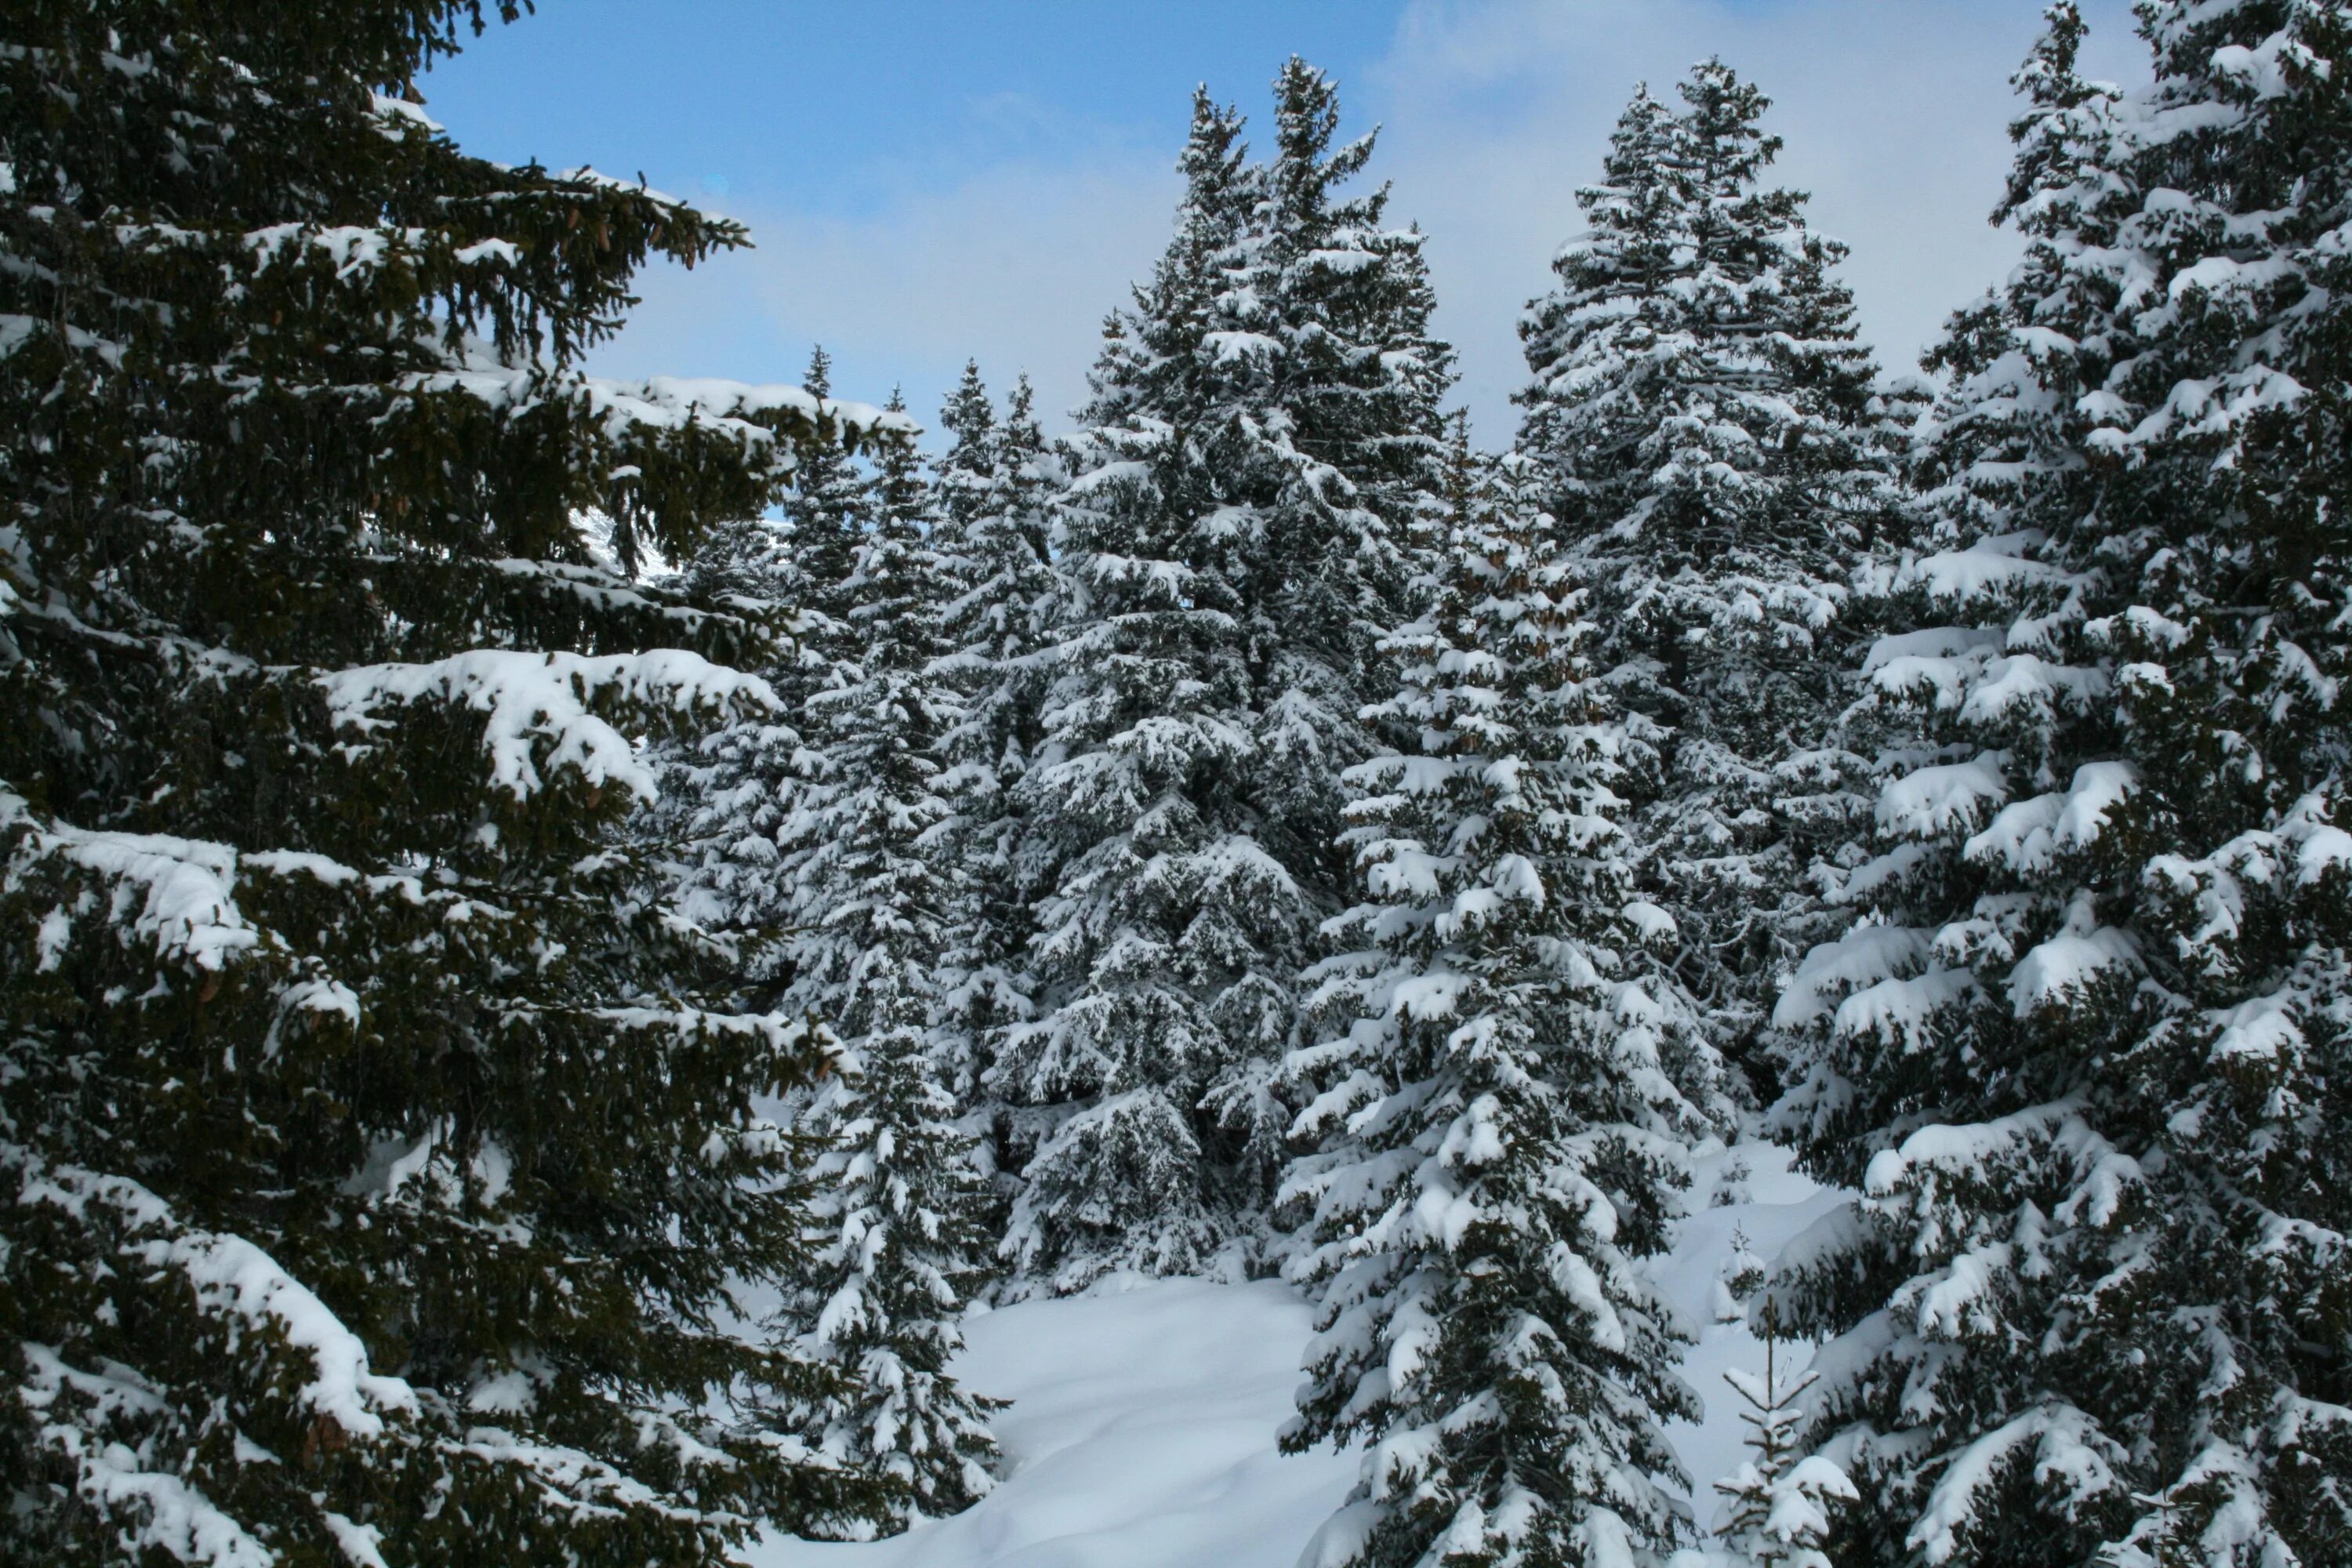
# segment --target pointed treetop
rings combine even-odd
[[[1187,208],[1200,205],[1202,199],[1227,191],[1238,175],[1247,153],[1246,144],[1239,140],[1246,119],[1233,106],[1216,104],[1205,83],[1196,86],[1187,142],[1176,165],[1188,182]]]
[[[1579,189],[1575,199],[1594,224],[1594,236],[1562,251],[1563,259],[1573,254],[1601,260],[1607,253],[1592,242],[1605,233],[1623,237],[1610,263],[1612,271],[1656,284],[1674,264],[1672,226],[1679,204],[1676,179],[1680,130],[1673,109],[1639,84],[1612,133],[1610,150],[1603,161],[1603,184]]]
[[[1378,130],[1332,151],[1339,117],[1337,86],[1330,76],[1294,54],[1280,69],[1273,84],[1276,109],[1276,158],[1272,169],[1276,200],[1288,215],[1308,218],[1319,214],[1328,203],[1329,190],[1360,172],[1371,155]]]
[[[1611,136],[1612,153],[1604,161],[1604,169],[1614,175],[1622,164],[1629,169],[1636,165],[1630,159],[1640,149],[1668,147],[1675,116],[1672,107],[1652,93],[1646,82],[1637,84]],[[1643,161],[1643,164],[1665,162],[1662,154]]]
[[[2036,228],[2036,207],[2049,205],[2039,199],[2078,182],[2084,164],[2095,157],[2099,149],[2084,135],[2095,127],[2086,118],[2105,109],[2116,98],[2116,89],[2087,80],[2078,72],[2078,51],[2088,30],[2074,0],[2053,0],[2045,12],[2045,28],[2010,82],[2027,104],[2009,126],[2009,135],[2017,151],[2001,200],[1990,217],[1996,226],[2020,218],[2021,226]]]
[[[945,461],[949,467],[963,471],[983,472],[987,465],[985,455],[992,443],[995,422],[993,409],[976,361],[969,360],[957,384],[942,406],[940,425],[956,437]]]
[[[1034,412],[1034,392],[1030,379],[1024,371],[1017,376],[1014,387],[1009,397],[1004,420],[1008,434],[1016,430],[1026,430],[1033,438],[1036,436],[1036,421]]]
[[[2075,0],[2053,0],[2044,9],[2044,27],[2024,61],[2010,79],[2013,89],[2037,104],[2070,107],[2086,95],[2087,88],[2076,69],[2080,46],[2088,30]]]
[[[1201,307],[1202,290],[1221,252],[1236,237],[1245,218],[1246,145],[1239,138],[1245,119],[1233,107],[1216,105],[1203,87],[1196,88],[1192,125],[1177,167],[1186,179],[1186,192],[1179,210],[1176,239],[1156,268],[1150,289],[1136,290],[1136,306],[1147,319],[1155,315],[1183,316]]]
[[[1710,192],[1736,192],[1757,181],[1782,151],[1781,138],[1760,131],[1759,122],[1772,103],[1754,84],[1744,80],[1718,57],[1698,63],[1676,89],[1687,105],[1688,129],[1695,148],[1707,160],[1707,166],[1693,171]]]
[[[877,498],[884,524],[915,519],[925,510],[929,491],[922,477],[920,458],[911,442],[901,442],[884,447],[877,456],[875,479]],[[902,388],[895,386],[886,407],[889,412],[904,414],[907,407]]]

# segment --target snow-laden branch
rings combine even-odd
[[[688,711],[700,708],[750,705],[773,712],[781,703],[768,682],[677,649],[600,657],[482,649],[428,663],[400,663],[357,667],[320,676],[337,728],[365,737],[389,726],[388,709],[427,700],[465,707],[487,715],[485,734],[493,786],[522,800],[544,787],[550,773],[573,768],[591,787],[617,784],[644,799],[657,794],[655,774],[639,758],[628,736],[591,709],[593,703]]]

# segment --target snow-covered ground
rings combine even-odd
[[[1289,1568],[1307,1536],[1339,1503],[1354,1477],[1356,1458],[1327,1452],[1287,1458],[1276,1451],[1274,1431],[1289,1412],[1311,1314],[1295,1294],[1274,1281],[1234,1286],[1171,1279],[1109,1295],[1024,1303],[970,1319],[960,1373],[971,1388],[1015,1401],[995,1422],[1011,1473],[995,1492],[968,1511],[884,1542],[846,1545],[772,1540],[751,1556],[761,1568]]]
[[[1274,1434],[1290,1411],[1312,1313],[1296,1295],[1276,1282],[1233,1286],[1174,1279],[1081,1299],[1027,1302],[971,1318],[959,1373],[971,1388],[1014,1401],[996,1422],[1010,1473],[996,1491],[970,1511],[883,1542],[845,1545],[769,1539],[749,1554],[757,1568],[1292,1568],[1309,1536],[1342,1500],[1356,1475],[1357,1456],[1323,1450],[1291,1458],[1277,1453]],[[1713,1323],[1716,1283],[1736,1229],[1766,1258],[1837,1200],[1788,1170],[1784,1154],[1754,1143],[1737,1152],[1750,1166],[1743,1203],[1696,1208],[1657,1275],[1701,1332],[1685,1373],[1707,1402],[1706,1421],[1673,1427],[1674,1439],[1696,1483],[1698,1518],[1711,1520],[1716,1499],[1707,1484],[1735,1464],[1742,1433],[1723,1371],[1760,1363],[1760,1348],[1741,1326]],[[1706,1205],[1725,1177],[1727,1155],[1703,1157],[1693,1204]]]

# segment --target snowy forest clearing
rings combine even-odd
[[[1274,1280],[1231,1286],[1186,1279],[1107,1285],[1087,1297],[1024,1302],[971,1318],[953,1373],[967,1389],[1012,1401],[992,1425],[1006,1458],[1003,1484],[964,1512],[876,1542],[824,1543],[771,1535],[746,1555],[753,1568],[1294,1568],[1301,1548],[1340,1504],[1357,1476],[1360,1450],[1279,1455],[1274,1436],[1291,1414],[1314,1313],[1297,1293]],[[1723,1372],[1761,1369],[1761,1345],[1743,1324],[1713,1321],[1717,1274],[1738,1235],[1767,1258],[1842,1199],[1788,1169],[1786,1151],[1751,1142],[1735,1153],[1749,1164],[1744,1202],[1697,1208],[1682,1222],[1675,1248],[1655,1266],[1661,1284],[1699,1333],[1684,1372],[1706,1404],[1705,1422],[1673,1424],[1668,1432],[1697,1489],[1693,1513],[1705,1527],[1719,1503],[1708,1482],[1737,1468],[1746,1431]],[[1695,1160],[1694,1202],[1704,1204],[1725,1182],[1735,1152],[1718,1151]]]
[[[1224,1568],[1291,1568],[1303,1543],[1341,1501],[1358,1469],[1354,1454],[1278,1455],[1274,1436],[1290,1412],[1313,1313],[1297,1294],[1274,1280],[1236,1286],[1166,1279],[1080,1298],[1024,1302],[971,1319],[956,1373],[967,1388],[1013,1401],[992,1426],[1006,1457],[1004,1483],[965,1512],[877,1542],[832,1544],[772,1537],[749,1554],[754,1568],[1154,1568],[1212,1563]]]

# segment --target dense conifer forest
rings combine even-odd
[[[940,411],[837,396],[823,349],[793,385],[591,374],[650,261],[699,262],[751,237],[635,181],[472,157],[426,115],[417,78],[486,26],[531,26],[521,0],[21,0],[0,24],[0,1561],[65,1565],[722,1564],[777,1536],[872,1541],[980,1505],[1010,1472],[997,1400],[957,1373],[971,1314],[1162,1279],[1283,1282],[1316,1318],[1282,1449],[1360,1452],[1355,1489],[1295,1550],[1308,1568],[2327,1568],[2352,1563],[2352,6],[2340,0],[2143,0],[2144,86],[2087,79],[2074,0],[2019,42],[2011,176],[1982,195],[2025,259],[1956,310],[1916,374],[1881,364],[1804,194],[1780,184],[1769,87],[1715,58],[1630,95],[1582,189],[1531,192],[1566,239],[1525,316],[1518,427],[1472,439],[1423,247],[1322,70],[1290,58],[1261,111],[1196,95],[1166,249],[1110,309],[1074,427],[973,364]],[[1683,1373],[1696,1331],[1657,1275],[1722,1148],[1777,1146],[1840,1200],[1773,1257],[1726,1254],[1721,1298],[1774,1358],[1704,1394]],[[1667,1431],[1709,1395],[1740,1401],[1753,1440],[1735,1474],[1690,1475]]]

